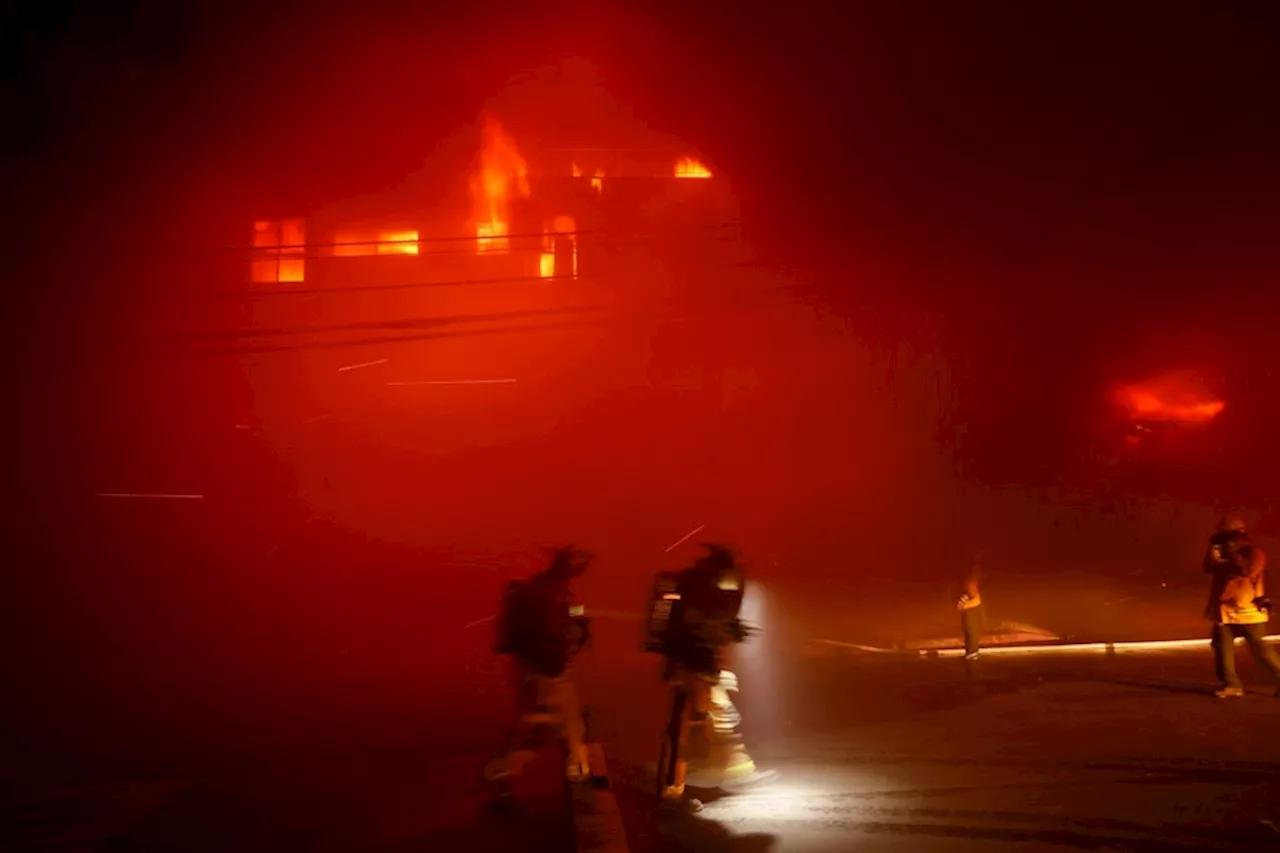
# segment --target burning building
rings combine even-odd
[[[470,281],[526,281],[587,278],[607,273],[609,249],[641,232],[713,225],[737,218],[724,179],[673,145],[637,150],[525,145],[494,115],[485,115],[472,135],[474,150],[469,167],[456,169],[451,180],[425,173],[390,191],[338,202],[305,215],[253,222],[249,280],[256,284],[306,284],[311,288],[331,289]]]

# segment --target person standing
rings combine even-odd
[[[965,647],[965,660],[975,660],[979,658],[981,649],[981,637],[983,625],[983,608],[979,585],[984,552],[978,551],[962,585],[961,593],[957,601]]]
[[[662,597],[672,603],[658,649],[665,658],[664,677],[670,688],[671,702],[658,769],[658,797],[665,807],[698,811],[702,804],[695,798],[685,798],[686,779],[689,774],[690,752],[698,753],[700,769],[715,780],[717,787],[748,785],[772,775],[760,772],[741,741],[740,716],[729,694],[737,690],[737,677],[725,668],[729,648],[746,640],[751,630],[739,618],[746,582],[732,552],[719,545],[703,545],[708,554],[674,578],[674,589]],[[697,749],[691,741],[694,728],[699,733]]]
[[[553,549],[548,567],[527,580],[513,582],[508,588],[499,618],[495,651],[512,658],[517,702],[517,718],[508,739],[506,754],[485,771],[491,782],[500,782],[518,774],[532,754],[522,748],[534,726],[545,723],[557,724],[563,734],[566,753],[566,778],[579,782],[589,774],[583,717],[572,673],[572,660],[590,640],[589,621],[575,594],[574,583],[590,566],[594,556],[571,546]]]
[[[1236,516],[1224,516],[1212,536],[1203,563],[1203,568],[1212,578],[1205,616],[1213,624],[1212,637],[1216,674],[1221,685],[1214,693],[1219,698],[1242,697],[1245,692],[1234,663],[1234,639],[1242,636],[1259,665],[1269,672],[1275,682],[1280,683],[1280,661],[1275,650],[1264,642],[1270,607],[1264,588],[1265,552],[1251,542],[1244,521]]]

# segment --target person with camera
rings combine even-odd
[[[745,580],[731,551],[719,545],[703,545],[707,553],[691,567],[669,578],[658,600],[670,603],[656,642],[649,647],[665,657],[664,679],[671,687],[671,705],[658,768],[658,794],[665,807],[697,811],[702,805],[695,799],[684,799],[690,759],[696,755],[708,788],[750,784],[771,774],[760,773],[743,745],[738,729],[740,717],[728,694],[737,690],[737,677],[726,668],[729,648],[748,639],[751,629],[738,618],[745,592]],[[691,729],[699,734],[695,749]]]
[[[1242,519],[1234,516],[1223,517],[1211,539],[1202,566],[1212,579],[1205,615],[1213,624],[1212,639],[1217,677],[1222,685],[1214,694],[1220,698],[1241,697],[1245,692],[1234,663],[1234,639],[1243,637],[1258,664],[1270,673],[1274,681],[1280,684],[1280,658],[1265,640],[1270,604],[1265,594],[1264,575],[1266,556],[1262,549],[1252,543]]]

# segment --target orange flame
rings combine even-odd
[[[591,179],[591,186],[598,193],[602,193],[604,173],[602,169],[596,169],[594,175]]]
[[[512,198],[527,198],[530,194],[526,161],[520,155],[514,140],[496,119],[486,116],[482,125],[479,168],[471,180],[471,191],[476,228],[477,252],[506,252],[510,246],[506,237],[509,233],[509,204]]]
[[[400,254],[419,255],[419,233],[415,231],[395,231],[372,234],[367,232],[361,233],[354,232],[340,233],[336,236],[333,254],[337,257],[353,257]]]
[[[556,234],[568,240],[570,249],[570,276],[576,279],[578,274],[578,251],[575,219],[561,215],[554,218],[549,228],[544,230],[543,239],[543,250],[539,257],[539,273],[542,278],[551,278],[556,276]]]
[[[704,165],[695,159],[686,157],[681,159],[676,163],[674,171],[675,177],[680,178],[698,178],[705,179],[713,177],[711,171]]]
[[[279,221],[259,221],[254,223],[253,248],[250,273],[251,281],[261,283],[267,282],[298,283],[305,281],[305,225],[299,218]]]
[[[1225,409],[1225,402],[1217,398],[1207,390],[1201,377],[1189,372],[1169,372],[1149,381],[1117,387],[1115,394],[1118,403],[1127,410],[1130,419],[1138,421],[1158,421],[1192,423],[1204,423],[1213,419]]]

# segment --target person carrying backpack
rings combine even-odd
[[[566,749],[566,777],[575,782],[589,776],[582,713],[572,674],[572,660],[590,639],[589,621],[573,590],[574,581],[586,571],[594,556],[569,545],[553,549],[547,568],[527,579],[512,581],[506,591],[497,623],[496,652],[512,659],[517,702],[517,719],[508,740],[506,754],[488,772],[492,782],[515,776],[533,754],[522,748],[535,727],[544,723],[560,726]]]

